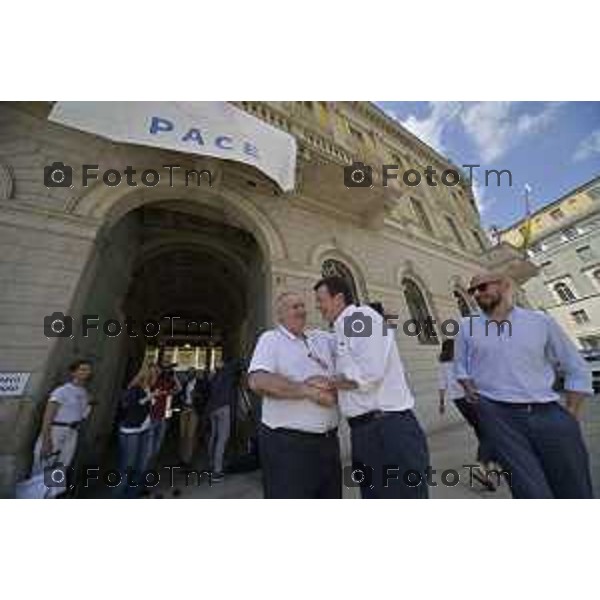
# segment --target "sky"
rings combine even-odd
[[[458,166],[478,163],[481,167],[473,168],[475,193],[484,227],[507,227],[525,216],[524,187],[531,186],[530,203],[533,212],[600,174],[600,102],[375,102],[381,109]],[[501,185],[496,185],[496,176],[492,174],[485,187],[485,169],[509,169],[512,174],[512,188],[506,175],[502,176]]]

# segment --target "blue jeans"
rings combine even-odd
[[[140,493],[143,487],[142,475],[148,467],[149,461],[151,457],[151,430],[149,429],[139,433],[119,433],[119,471],[121,475],[121,482],[115,489],[115,495],[123,497],[134,497]]]
[[[161,420],[159,421],[153,421],[149,431],[151,439],[150,444],[150,463],[156,463],[165,437],[167,426],[167,420]]]
[[[519,405],[481,398],[478,407],[483,435],[488,438],[502,467],[510,473],[511,492],[514,498],[593,498],[588,456],[579,424],[575,418],[557,402],[528,404]]]

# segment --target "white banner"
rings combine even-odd
[[[0,397],[5,396],[18,396],[23,394],[26,385],[31,374],[23,372],[18,373],[0,372]]]
[[[293,136],[262,121],[226,102],[151,102],[56,102],[49,116],[51,121],[104,137],[116,142],[138,144],[238,161],[254,166],[276,182],[285,192],[294,189],[296,157],[296,141]]]

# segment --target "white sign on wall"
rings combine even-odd
[[[296,158],[296,141],[293,136],[225,102],[56,102],[49,116],[49,120],[122,143],[130,143],[163,148],[181,152],[211,156],[242,162],[254,166],[276,182],[285,192],[294,189]]]
[[[23,394],[26,385],[30,377],[30,373],[20,373],[0,372],[0,397],[5,396],[18,396]]]

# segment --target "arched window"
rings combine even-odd
[[[568,285],[562,282],[558,282],[554,287],[554,290],[559,297],[563,302],[568,303],[572,302],[577,299],[573,292]]]
[[[355,303],[359,304],[359,298],[354,278],[349,268],[343,263],[334,259],[327,259],[322,263],[321,273],[322,277],[329,277],[334,276],[343,278],[349,286]]]
[[[419,323],[419,331],[418,338],[421,343],[430,344],[439,344],[435,327],[432,322],[433,318],[431,315],[424,297],[417,284],[412,279],[404,278],[402,282],[404,293],[411,318]],[[415,327],[412,323],[409,328],[411,332],[415,330]]]
[[[462,317],[468,317],[472,313],[472,309],[463,295],[460,291],[456,290],[453,293],[456,300],[460,313]]]

